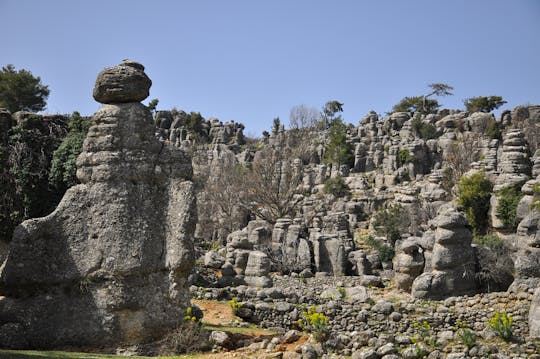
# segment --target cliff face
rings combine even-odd
[[[71,345],[100,347],[145,342],[158,338],[175,327],[189,301],[187,277],[193,264],[193,247],[192,238],[196,220],[195,198],[191,178],[191,161],[182,150],[165,146],[154,137],[154,128],[149,110],[138,102],[146,97],[151,83],[144,73],[141,64],[125,62],[118,66],[106,69],[98,76],[94,97],[99,101],[108,103],[97,112],[77,162],[77,175],[81,183],[69,189],[54,212],[45,217],[27,220],[16,228],[7,258],[0,270],[0,291],[4,297],[0,302],[0,346],[18,348],[41,348]]]

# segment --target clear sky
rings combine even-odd
[[[474,96],[501,95],[508,101],[504,108],[530,103],[540,103],[540,0],[342,0],[338,1],[306,0],[213,0],[144,1],[130,0],[0,0],[1,65],[11,64],[29,70],[51,88],[46,113],[68,113],[77,110],[83,114],[92,114],[100,107],[91,96],[96,74],[105,67],[115,65],[126,57],[143,63],[153,83],[150,98],[159,98],[158,109],[178,108],[187,111],[199,111],[205,118],[216,117],[223,121],[234,120],[246,124],[246,134],[257,135],[271,127],[272,119],[277,116],[287,124],[291,107],[302,104],[319,109],[330,99],[344,102],[344,120],[356,124],[370,109],[384,114],[404,96],[422,95],[427,92],[427,83],[446,82],[455,88],[454,96],[438,99],[446,108],[463,108],[462,99]]]

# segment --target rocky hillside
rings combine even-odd
[[[48,346],[42,334],[47,324],[24,305],[54,297],[45,312],[60,323],[66,320],[54,312],[78,300],[90,300],[82,312],[108,324],[110,346],[122,341],[136,343],[156,331],[173,330],[175,307],[187,307],[187,284],[193,297],[206,300],[231,300],[237,316],[247,322],[279,331],[305,330],[318,342],[283,351],[294,332],[262,343],[245,343],[253,353],[268,352],[288,357],[309,358],[335,353],[361,358],[480,357],[498,353],[503,357],[535,357],[540,329],[540,250],[538,224],[540,217],[540,105],[519,106],[496,117],[491,113],[442,110],[429,113],[396,112],[384,117],[372,111],[355,125],[345,124],[339,115],[341,103],[331,101],[317,120],[286,130],[279,120],[259,139],[245,137],[243,124],[203,118],[199,113],[175,110],[151,112],[139,102],[149,94],[138,90],[151,86],[140,64],[128,62],[105,71],[96,81],[95,98],[105,104],[86,127],[78,116],[44,116],[1,111],[0,182],[15,191],[4,191],[0,217],[2,224],[0,255],[7,258],[0,272],[2,294],[9,296],[1,300],[0,339],[12,346]],[[82,331],[62,339],[61,330],[47,332],[58,343],[99,345],[105,343],[93,334],[102,332],[103,326],[89,327],[91,338]],[[11,237],[12,229],[24,219],[46,215],[55,207],[66,189],[76,181],[52,215],[23,222]],[[117,299],[116,294],[133,287],[141,290]],[[153,307],[159,307],[163,317],[157,326]],[[146,299],[145,288],[164,294]],[[493,335],[499,335],[506,343],[498,348]],[[123,319],[137,317],[137,328]],[[25,343],[17,333],[30,333]],[[196,264],[187,280],[193,259]],[[195,220],[194,196],[198,200]],[[196,254],[191,253],[192,236]],[[34,321],[30,329],[23,324]]]

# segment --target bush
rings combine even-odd
[[[467,177],[466,176],[462,177],[459,186],[459,192],[457,200],[458,205],[462,207],[471,226],[475,237],[485,233],[488,226],[488,212],[490,204],[490,199],[493,186],[489,180],[485,177],[484,173],[480,172]]]
[[[516,229],[519,222],[516,213],[518,205],[523,195],[518,187],[514,186],[509,186],[511,187],[506,187],[497,192],[498,202],[497,209],[496,207],[497,216],[503,223],[506,229],[512,230]]]
[[[188,307],[186,310],[186,314],[175,330],[174,330],[165,337],[161,343],[160,350],[160,355],[170,355],[196,352],[209,349],[209,334],[203,327],[202,323],[199,318],[195,315],[192,307]]]
[[[401,238],[401,232],[407,229],[410,221],[408,213],[404,207],[398,204],[392,204],[378,211],[374,215],[374,220],[373,224],[378,234],[385,236],[387,240],[394,244],[397,240]]]
[[[503,251],[504,247],[504,243],[500,237],[493,233],[490,233],[483,236],[478,236],[473,239],[473,242],[490,249],[494,251],[495,252],[499,252]]]
[[[497,335],[506,341],[509,341],[513,337],[512,328],[513,318],[504,311],[500,312],[496,311],[493,315],[488,321],[488,326],[494,330]]]
[[[435,126],[429,123],[425,122],[421,120],[420,116],[415,116],[411,123],[412,127],[418,136],[427,141],[428,140],[438,138],[440,134]]]
[[[328,326],[329,318],[324,314],[316,311],[314,306],[302,312],[302,319],[298,319],[298,324],[302,330],[312,334],[314,339],[318,342],[325,342],[328,338],[330,333]]]
[[[491,118],[489,122],[486,129],[486,135],[493,139],[501,139],[502,134],[498,123],[495,119]]]
[[[366,244],[378,252],[379,257],[382,262],[388,262],[392,261],[393,257],[395,256],[395,252],[393,248],[370,236],[369,236],[364,240]]]
[[[228,301],[228,304],[229,306],[232,310],[234,315],[237,317],[242,307],[242,303],[238,302],[238,298],[234,297],[232,299]]]
[[[398,167],[400,167],[407,163],[410,163],[414,161],[414,156],[410,153],[408,149],[400,149],[398,153]]]
[[[469,349],[470,349],[475,346],[477,340],[477,336],[473,331],[468,328],[467,324],[462,322],[458,320],[454,329],[458,336],[459,336],[461,343],[467,347]]]
[[[71,116],[68,125],[69,129],[68,133],[58,148],[54,151],[51,163],[51,167],[49,175],[49,182],[53,187],[64,190],[78,183],[76,176],[76,161],[79,154],[81,153],[84,140],[89,129],[92,124],[91,120],[82,118],[78,112],[74,112]]]
[[[351,193],[350,189],[341,176],[336,176],[325,181],[324,185],[324,189],[325,193],[331,194],[337,198],[349,196]]]

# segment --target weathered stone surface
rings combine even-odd
[[[93,96],[96,101],[106,104],[119,103],[140,102],[149,96],[149,90],[152,82],[144,72],[144,66],[138,63],[125,59],[123,63],[117,66],[106,68],[98,74],[93,93]]]
[[[393,265],[395,273],[395,277],[398,288],[406,291],[410,291],[413,281],[423,272],[425,263],[424,254],[423,256],[424,250],[420,245],[417,237],[411,237],[398,243],[395,257],[393,259]]]
[[[99,347],[144,342],[157,338],[176,326],[181,308],[188,305],[187,277],[193,264],[192,238],[196,217],[190,160],[181,150],[165,147],[154,138],[151,113],[140,103],[105,105],[94,116],[95,124],[90,130],[77,163],[77,175],[82,184],[70,188],[55,211],[46,217],[27,220],[16,228],[7,258],[0,270],[0,292],[5,297],[0,302],[0,346],[21,347],[15,337],[23,333],[29,347],[43,348],[70,345]],[[127,66],[137,71],[142,69]]]
[[[528,319],[529,325],[529,332],[530,336],[536,338],[540,338],[540,287],[538,287],[535,292],[532,300]]]
[[[412,282],[412,293],[414,297],[423,298],[440,299],[452,295],[467,294],[476,291],[476,284],[474,279],[475,267],[474,251],[471,246],[472,234],[466,226],[467,220],[461,213],[450,207],[442,209],[438,216],[432,222],[432,226],[437,227],[434,233],[435,239],[429,265],[430,270],[426,270]]]

